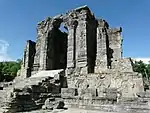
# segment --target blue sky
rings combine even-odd
[[[122,35],[124,40],[123,43],[123,56],[127,57],[140,58],[149,58],[150,56],[149,48],[150,40],[150,0],[0,0],[0,60],[14,60],[22,57],[23,52],[26,40],[30,39],[31,40],[36,40],[36,27],[38,22],[44,19],[49,16],[54,16],[58,14],[66,12],[66,11],[77,7],[83,5],[87,4],[97,18],[103,18],[109,23],[110,27],[117,27],[121,26],[123,29]]]

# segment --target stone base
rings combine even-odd
[[[88,74],[88,70],[87,66],[85,67],[81,67],[71,68],[67,68],[66,71],[66,76],[74,76],[82,74]]]
[[[150,111],[150,107],[148,103],[149,103],[148,101],[144,102],[146,101],[139,101],[140,99],[139,100],[135,99],[131,100],[129,97],[128,100],[120,100],[118,104],[116,101],[114,101],[104,98],[93,98],[92,100],[90,99],[82,99],[74,98],[70,98],[68,99],[64,99],[65,101],[65,107],[70,108],[76,108],[85,109],[89,111],[90,110],[98,110],[100,112],[111,112],[115,113],[113,112],[124,113],[149,113]]]
[[[112,69],[116,71],[125,72],[133,72],[132,63],[132,62],[131,58],[122,58],[118,59],[112,59],[111,68]]]
[[[116,95],[120,95],[122,97],[135,97],[138,92],[144,91],[143,82],[143,80],[141,76],[138,76],[138,73],[132,72],[123,73],[121,72],[104,72],[106,73],[92,74],[80,75],[72,76],[68,76],[67,78],[68,88],[77,88],[78,90],[78,94],[80,94],[82,89],[83,90],[84,90],[92,88],[96,89],[97,93],[97,96],[100,97],[104,95],[105,93],[105,89],[116,89],[118,94]]]

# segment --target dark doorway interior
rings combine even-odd
[[[64,27],[63,24],[61,24],[57,27],[55,27],[49,32],[48,37],[48,49],[47,53],[48,51],[47,62],[47,70],[61,69],[65,69],[67,64],[67,38],[68,34],[64,28],[62,27]]]
[[[89,21],[87,25],[87,46],[86,44],[87,48],[87,56],[88,68],[87,72],[88,70],[88,73],[94,73],[95,62],[96,58],[96,48],[97,42],[96,41],[97,27],[97,21],[95,20],[91,21]]]

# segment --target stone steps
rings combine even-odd
[[[14,113],[18,111],[27,111],[34,110],[40,108],[44,103],[47,98],[49,98],[49,96],[54,97],[58,97],[58,94],[60,98],[60,86],[59,79],[60,73],[64,70],[58,70],[54,71],[43,71],[36,74],[31,77],[24,79],[24,80],[14,84],[10,87],[4,88],[4,90],[0,90],[0,95],[2,95],[0,99],[0,106],[4,109],[8,110],[12,113]],[[40,75],[41,73],[41,77]],[[56,79],[55,77],[56,75]],[[2,102],[2,106],[1,104]]]

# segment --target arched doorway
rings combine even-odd
[[[66,69],[67,63],[67,40],[68,32],[66,28],[65,30],[63,23],[59,23],[59,25],[58,25],[51,30],[48,34],[48,41],[46,42],[48,42],[47,46],[48,44],[47,57],[47,70],[62,69]]]

